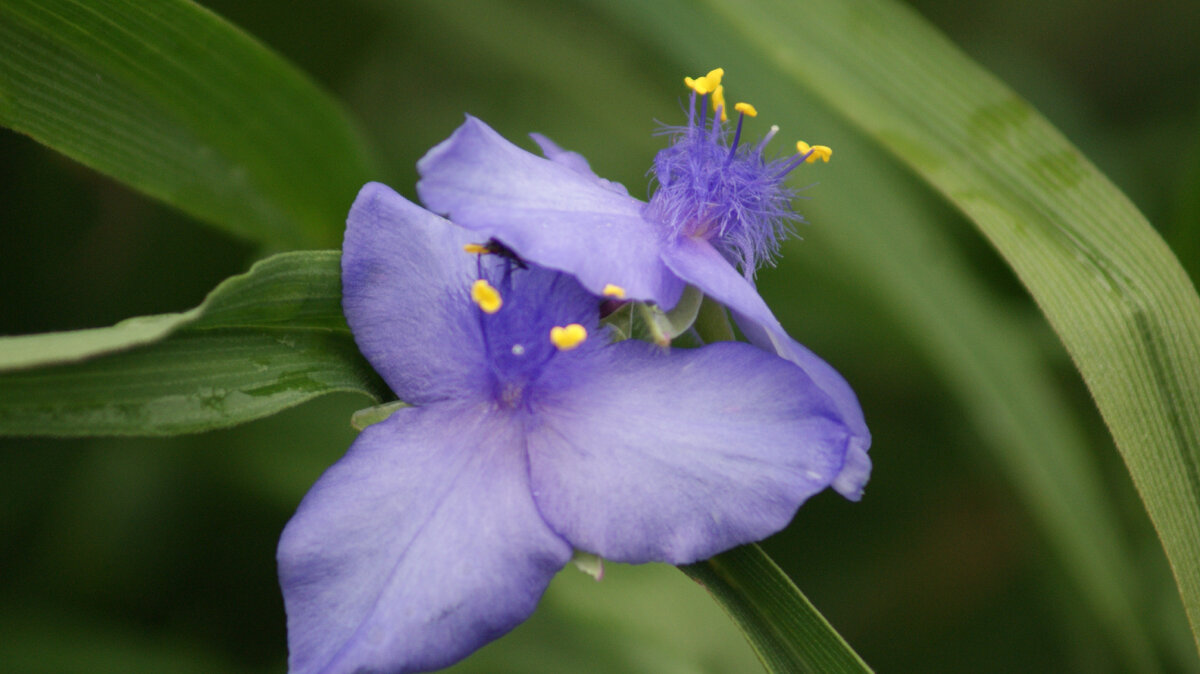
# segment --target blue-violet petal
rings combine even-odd
[[[412,203],[383,184],[369,183],[360,191],[348,217],[342,256],[344,313],[359,349],[401,400],[414,404],[462,396],[462,391],[482,391],[485,387],[484,348],[477,326],[477,309],[467,296],[476,274],[477,257],[463,252],[462,245],[478,238]]]
[[[582,154],[564,149],[547,137],[538,133],[529,133],[530,137],[535,141],[547,159],[565,166],[582,175],[592,178],[601,186],[623,196],[629,196],[628,191],[622,184],[604,179],[593,172],[588,161]]]
[[[449,138],[433,148],[417,163],[421,178],[416,188],[423,203],[431,210],[448,216],[455,223],[479,233],[484,238],[495,237],[528,261],[576,276],[587,289],[599,296],[609,284],[621,286],[628,298],[653,301],[666,308],[674,307],[685,285],[668,270],[659,257],[662,233],[642,218],[643,203],[600,184],[599,179],[564,164],[539,157],[510,143],[481,121],[470,116]]]
[[[640,341],[625,341],[606,349],[607,367],[594,369],[589,379],[556,397],[539,400],[536,421],[529,426],[528,445],[535,499],[548,524],[576,547],[614,561],[688,563],[703,559],[737,545],[761,539],[785,527],[804,500],[830,485],[843,467],[848,434],[826,396],[800,370],[773,355],[745,344],[719,343],[695,350],[673,349],[668,352]]]
[[[448,666],[529,617],[554,574],[571,558],[571,547],[545,525],[532,499],[520,425],[479,405],[444,403],[403,410],[363,431],[345,457],[331,467],[312,488],[285,529],[278,550],[279,571],[288,617],[289,667],[292,674],[320,672],[417,672]]]
[[[797,365],[829,396],[843,421],[852,435],[847,451],[846,461],[842,471],[832,485],[834,489],[848,499],[854,501],[861,499],[865,485],[869,478],[872,464],[868,454],[871,438],[858,398],[846,380],[831,366],[806,347],[791,338],[777,325],[767,328],[735,311],[732,315],[749,342],[765,350],[773,352]]]

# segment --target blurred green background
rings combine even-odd
[[[1044,527],[1036,489],[1011,446],[1062,437],[1077,445],[1116,522],[1119,544],[1134,562],[1129,577],[1158,667],[1166,671],[1200,671],[1166,562],[1108,434],[1063,349],[1013,276],[969,224],[904,169],[809,95],[774,86],[771,68],[719,42],[679,45],[600,2],[506,1],[439,2],[278,0],[249,3],[221,0],[203,3],[293,61],[345,104],[374,150],[382,180],[414,199],[415,161],[471,113],[528,148],[527,132],[538,131],[587,156],[597,172],[645,196],[657,125],[681,120],[682,77],[725,66],[728,96],[759,105],[754,135],[778,122],[783,136],[833,146],[834,162],[802,170],[799,209],[808,219],[776,267],[759,274],[763,293],[794,336],[833,363],[857,389],[873,432],[875,471],[864,501],[853,505],[830,493],[817,496],[766,548],[862,656],[879,671],[1124,671],[1128,666]],[[347,419],[366,399],[336,395],[237,429],[172,439],[0,440],[0,670],[18,672],[283,671],[286,655],[284,618],[273,567],[277,535],[308,486],[354,439]],[[1024,2],[920,0],[914,7],[1046,115],[1141,208],[1196,280],[1200,264],[1200,15],[1194,0],[1145,4],[1129,0]],[[9,131],[0,131],[0,335],[108,325],[129,316],[181,310],[196,305],[213,285],[268,253],[206,227]],[[599,585],[569,568],[556,580],[535,619],[461,665],[471,672],[742,672],[757,667],[749,648],[704,592],[671,567],[616,568]],[[1020,405],[1045,399],[1051,403],[1031,412]]]

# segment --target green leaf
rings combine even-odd
[[[338,245],[347,205],[371,175],[362,143],[336,103],[281,58],[210,12],[186,0],[7,0],[0,4],[0,123],[230,233],[278,247],[328,247]]]
[[[285,328],[350,333],[341,312],[340,251],[312,251],[280,254],[258,262],[247,273],[226,279],[211,292],[199,306],[186,312],[132,318],[110,327],[53,333],[0,337],[0,372],[75,361],[154,342],[181,328]]]
[[[359,353],[340,312],[340,253],[333,251],[283,253],[255,264],[249,272],[223,281],[197,308],[184,313],[136,318],[108,328],[0,338],[0,406],[0,434],[68,436],[97,435],[161,435],[210,430],[265,416],[326,393],[343,391],[362,392],[378,402],[388,396],[388,391]]]
[[[1131,671],[1155,671],[1150,625],[1140,624],[1147,588],[1119,516],[1122,504],[1110,498],[1094,455],[1096,451],[1061,391],[1058,350],[1048,357],[1047,331],[1030,323],[1030,315],[985,289],[952,239],[929,219],[938,216],[897,192],[896,169],[880,162],[856,161],[832,179],[848,194],[873,192],[877,200],[865,205],[833,201],[813,220],[829,224],[810,244],[835,259],[809,287],[821,287],[820,281],[846,277],[875,293],[879,318],[887,315],[922,353],[953,394],[980,447],[1005,476],[1087,605],[1080,606],[1106,630],[1109,641]],[[788,250],[781,272],[793,265],[812,265],[813,250],[797,246]],[[848,157],[862,158],[866,149],[842,139],[837,146]],[[895,447],[876,446],[879,451],[893,451]]]
[[[975,64],[906,7],[882,0],[816,0],[800,4],[763,0],[748,3],[712,0],[706,21],[724,31],[727,39],[752,50],[789,80],[818,95],[888,148],[963,211],[983,232],[1026,285],[1071,354],[1107,422],[1165,548],[1196,636],[1200,631],[1200,299],[1170,250],[1128,200],[1029,105]],[[656,27],[681,24],[678,14],[658,8]]]
[[[831,626],[793,583],[758,546],[753,544],[733,549],[703,562],[679,567],[689,576],[704,586],[741,629],[768,672],[794,673],[805,672],[834,673],[859,673],[872,671]]]
[[[895,3],[868,1],[850,3],[822,0],[799,7],[776,2],[718,5],[732,27],[774,47],[770,53],[780,67],[817,92],[910,165],[973,220],[1024,282],[1071,353],[1109,426],[1164,545],[1196,635],[1200,635],[1200,298],[1172,253],[1132,204],[1034,109],[965,56],[912,12]]]

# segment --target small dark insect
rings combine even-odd
[[[493,254],[510,261],[516,264],[519,268],[524,270],[528,269],[528,265],[511,249],[506,246],[495,238],[490,238],[485,244],[469,244],[463,248],[468,252],[476,254]]]

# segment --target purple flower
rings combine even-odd
[[[656,156],[651,174],[658,186],[647,204],[628,195],[625,188],[595,175],[582,155],[564,150],[542,135],[531,134],[546,158],[538,157],[510,143],[483,122],[471,116],[446,140],[429,151],[419,162],[418,194],[427,207],[484,236],[495,238],[529,261],[574,275],[590,292],[652,302],[667,310],[676,305],[687,283],[730,308],[748,340],[797,364],[830,397],[853,434],[845,470],[833,487],[852,501],[859,499],[870,472],[870,436],[856,395],[837,371],[802,345],[790,338],[757,292],[751,280],[758,266],[769,261],[792,222],[801,219],[789,207],[793,194],[783,181],[794,168],[830,154],[829,148],[798,143],[795,157],[769,161],[763,153],[776,128],[754,145],[740,143],[745,117],[758,115],[752,105],[737,103],[738,119],[732,138],[725,122],[722,70],[716,69],[704,77],[685,80],[692,89],[687,126],[667,129],[673,142]],[[710,121],[705,103],[710,94],[715,108]]]
[[[828,486],[844,471],[849,433],[829,399],[797,366],[746,344],[720,343],[693,350],[660,348],[637,340],[610,343],[598,322],[600,301],[571,276],[497,255],[467,255],[473,236],[377,183],[363,188],[349,215],[343,251],[344,312],[361,351],[408,407],[363,430],[348,452],[317,481],[287,525],[278,548],[279,569],[287,615],[292,672],[412,672],[445,667],[514,627],[531,613],[550,580],[578,549],[620,562],[690,563],[781,530],[804,500]]]

